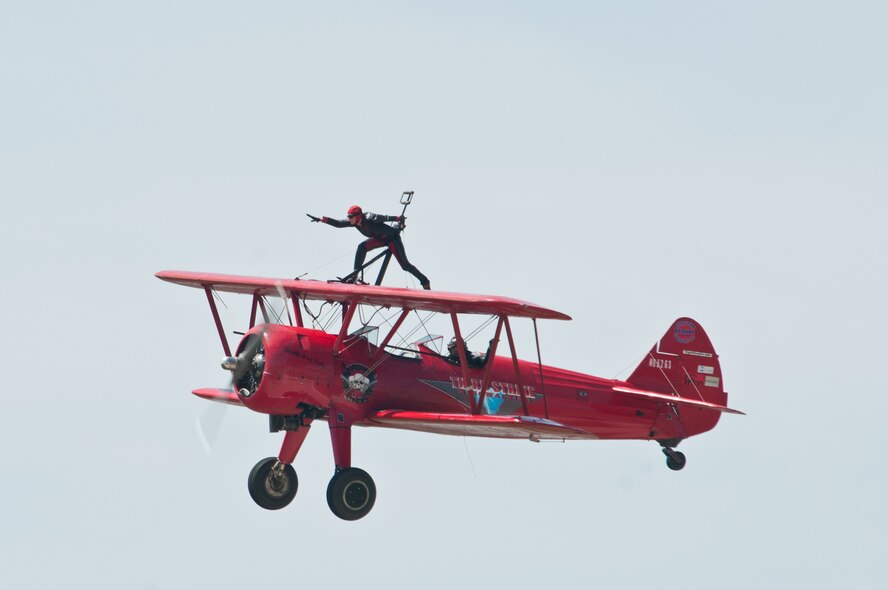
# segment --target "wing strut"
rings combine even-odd
[[[371,360],[371,365],[375,368],[385,354],[389,354],[384,350],[411,311],[408,309],[403,309],[401,314],[384,339],[378,348],[376,353]]]
[[[229,345],[225,336],[218,310],[215,303],[211,286],[205,284],[204,288],[214,319],[217,329],[219,335],[222,343],[223,349],[227,357],[232,357]]]
[[[451,315],[454,330],[454,334],[456,339],[458,352],[463,375],[463,385],[465,389],[470,408],[470,413],[476,414],[476,406],[468,371],[468,367],[466,353],[464,344],[460,329],[456,312],[452,310]]]
[[[298,294],[294,291],[290,290],[288,293],[291,299],[293,307],[296,320],[296,326],[301,328],[304,327],[303,318],[299,302]]]
[[[249,327],[251,329],[255,326],[255,322],[257,313],[257,309],[260,296],[257,291],[252,296],[251,311]]]
[[[343,303],[344,311],[344,316],[342,322],[341,328],[333,347],[333,354],[338,357],[343,352],[340,349],[343,343],[345,337],[348,332],[348,329],[358,305],[358,301],[353,301],[349,303]]]
[[[536,318],[533,319],[534,330],[537,350],[540,381],[540,388],[542,392],[546,420],[549,416],[547,401],[548,397],[546,393],[543,378],[543,367],[541,359],[538,331]]]
[[[512,357],[516,381],[517,382],[525,415],[530,416],[526,393],[523,385],[520,373],[518,359],[510,324],[507,316],[501,316],[503,317]]]
[[[485,397],[491,380],[491,373],[498,344],[504,322],[504,316],[500,316],[497,326],[495,335],[485,360],[486,366],[484,375],[482,381],[481,388],[477,405],[477,414],[483,409]]]
[[[270,323],[270,318],[266,307],[265,302],[264,296],[260,296],[258,303],[260,309],[262,313],[263,317],[265,323]]]

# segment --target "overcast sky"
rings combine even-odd
[[[5,588],[238,588],[258,586],[400,588],[531,588],[568,586],[677,589],[882,587],[888,532],[884,418],[888,409],[885,368],[888,153],[888,11],[881,2],[327,2],[37,2],[0,4],[0,204],[2,208],[4,404],[0,414],[0,584]],[[202,292],[161,283],[152,274],[167,269],[326,279],[349,270],[358,233],[310,224],[304,214],[342,216],[351,204],[394,215],[402,190],[416,190],[404,242],[411,259],[440,290],[508,295],[560,310],[575,320],[540,323],[544,363],[609,377],[634,366],[677,316],[690,315],[704,326],[721,357],[729,403],[749,416],[724,416],[715,430],[682,443],[689,465],[680,473],[669,471],[656,443],[603,441],[537,444],[367,429],[355,431],[353,461],[374,476],[379,494],[374,511],[359,522],[341,522],[326,508],[325,489],[334,467],[326,424],[316,424],[295,463],[301,485],[294,503],[278,513],[261,510],[247,495],[246,477],[257,460],[278,453],[281,434],[268,434],[266,417],[231,407],[210,454],[201,446],[193,424],[210,404],[189,394],[193,388],[225,385],[219,342]],[[412,277],[393,267],[388,284],[412,287]]]

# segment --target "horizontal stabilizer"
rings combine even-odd
[[[204,388],[193,390],[192,393],[197,396],[211,401],[233,405],[241,406],[243,405],[234,391],[211,388]]]
[[[548,419],[531,416],[509,416],[450,414],[404,411],[380,411],[367,416],[363,425],[371,426],[380,426],[448,435],[539,440],[586,439],[597,437],[589,433]]]
[[[660,393],[627,387],[615,386],[613,389],[614,392],[641,399],[650,400],[657,400],[666,402],[680,406],[702,409],[734,414],[745,415],[744,412],[708,402],[681,397],[674,395]]]

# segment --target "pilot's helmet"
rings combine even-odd
[[[457,337],[453,337],[448,344],[448,350],[451,355],[456,356],[458,353]],[[465,341],[463,341],[463,345],[466,350],[468,350]]]

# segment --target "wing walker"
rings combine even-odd
[[[330,511],[343,520],[358,520],[370,512],[376,500],[376,486],[370,475],[352,464],[352,427],[380,427],[449,435],[520,439],[532,441],[612,439],[657,441],[671,470],[681,470],[686,464],[685,455],[675,449],[682,440],[713,429],[723,413],[743,414],[728,407],[719,358],[701,324],[686,316],[675,320],[625,381],[603,378],[542,364],[537,320],[569,320],[570,316],[535,304],[506,297],[391,287],[381,285],[390,258],[394,255],[408,273],[408,262],[388,241],[369,238],[387,249],[367,263],[357,259],[354,271],[334,281],[264,278],[184,271],[161,271],[155,275],[165,281],[198,289],[205,293],[225,356],[221,366],[232,374],[231,388],[198,388],[192,393],[210,401],[239,406],[268,415],[270,432],[284,432],[279,454],[259,461],[248,475],[248,491],[257,505],[273,511],[287,506],[297,493],[298,478],[292,465],[308,433],[318,421],[327,422],[336,466],[326,492]],[[251,298],[248,326],[233,353],[215,300],[236,293]],[[535,359],[525,360],[518,357],[513,322],[529,320],[533,326]],[[486,355],[473,355],[467,348],[469,325],[482,320],[493,333]],[[439,350],[442,337],[427,331],[433,319],[452,331],[452,355]],[[379,259],[384,259],[374,285],[360,284],[364,270]],[[405,208],[393,228],[399,237],[406,209],[414,194],[410,191],[401,198]]]

